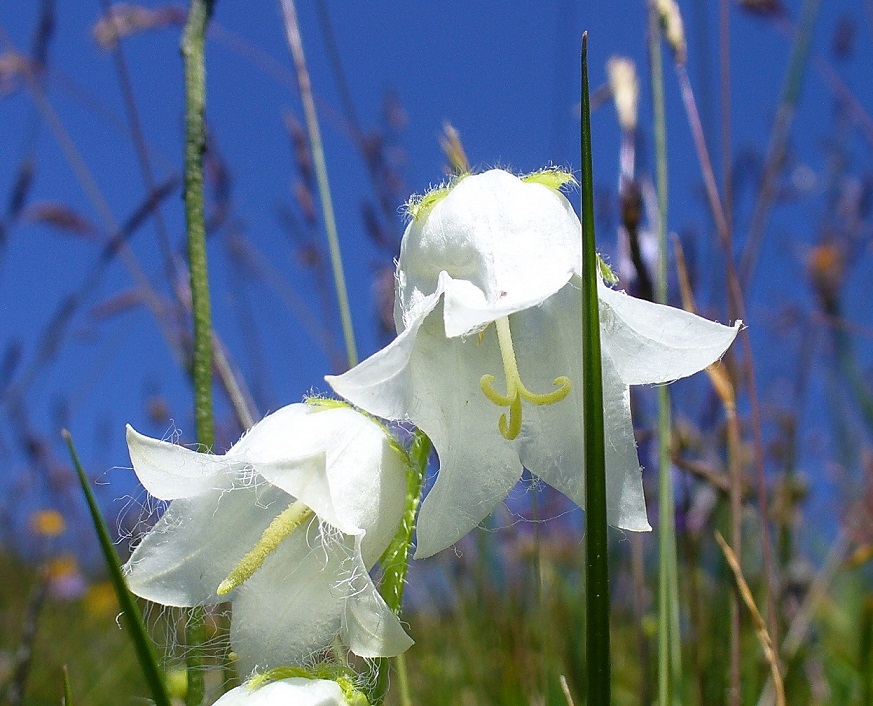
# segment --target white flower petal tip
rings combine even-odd
[[[229,600],[233,603],[231,641],[243,668],[264,667],[304,660],[342,635],[369,656],[392,656],[402,650],[408,637],[378,595],[368,573],[392,540],[401,519],[406,491],[405,458],[378,423],[345,405],[330,407],[295,404],[281,409],[259,422],[224,455],[203,454],[144,436],[128,428],[128,440],[135,469],[146,488],[172,501],[157,524],[143,539],[124,568],[132,591],[149,600],[173,606],[209,605]]]
[[[337,682],[323,679],[312,679],[301,677],[293,677],[267,683],[259,686],[251,686],[247,684],[235,688],[223,695],[213,706],[357,706],[366,704],[366,700],[348,700]]]
[[[392,612],[379,593],[369,576],[362,571],[358,571],[351,584],[351,598],[346,602],[342,634],[344,641],[355,654],[367,658],[396,656],[408,650],[414,642],[405,631],[397,615]]]
[[[206,492],[215,486],[216,478],[223,474],[224,462],[217,457],[207,454],[201,454],[181,446],[144,436],[127,424],[126,437],[132,464],[139,480],[151,495],[162,500],[190,497]]]
[[[700,371],[720,358],[735,339],[743,324],[739,320],[732,326],[724,326],[683,310],[634,298],[621,291],[601,285],[598,290],[601,303],[601,324],[604,348],[608,348],[622,380],[628,385],[672,382]]]

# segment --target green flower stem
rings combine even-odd
[[[399,528],[392,542],[380,560],[383,570],[380,592],[389,608],[397,615],[401,614],[404,589],[415,526],[415,518],[421,495],[421,491],[432,443],[424,432],[416,430],[409,452],[409,461],[407,465],[407,490],[404,511]],[[389,677],[388,660],[383,658],[376,661],[377,676],[375,686],[370,696],[371,703],[375,706],[382,703],[387,692]],[[402,655],[395,660],[401,686],[401,701],[405,706],[409,701],[405,662]]]
[[[294,60],[306,121],[321,203],[329,249],[349,368],[356,366],[358,359],[337,231],[320,131],[309,73],[307,68],[294,0],[281,0],[287,40]]]
[[[661,386],[658,390],[659,521],[658,630],[658,703],[662,706],[679,702],[679,691],[681,684],[681,651],[678,620],[678,584],[675,527],[675,503],[671,476],[670,439],[670,399],[666,386]],[[659,259],[656,282],[656,300],[661,303],[667,302],[667,242],[668,185],[666,146],[666,126],[660,30],[657,8],[652,4],[649,9],[650,21],[649,47],[652,82],[658,204],[658,227]]]
[[[610,702],[610,640],[609,619],[610,613],[608,559],[604,428],[603,411],[602,371],[597,284],[599,266],[595,246],[590,113],[587,56],[587,32],[582,39],[581,129],[582,169],[581,179],[582,253],[582,289],[583,293],[582,336],[584,432],[584,462],[586,506],[586,628],[587,706],[608,706]]]
[[[186,223],[194,331],[193,371],[197,441],[209,450],[214,442],[214,427],[212,397],[212,358],[211,317],[205,237],[203,171],[203,155],[206,145],[204,40],[205,30],[213,5],[212,0],[192,0],[181,48],[185,60],[186,128],[184,191]]]
[[[127,587],[116,551],[108,529],[100,511],[82,467],[69,432],[64,430],[63,434],[91,515],[111,581],[121,610],[121,614],[129,632],[129,636],[145,679],[150,689],[155,706],[171,706],[171,700],[166,689],[164,678],[159,666],[152,642],[137,604]],[[68,685],[65,673],[65,690]]]
[[[206,28],[213,9],[214,0],[192,0],[181,46],[185,67],[185,92],[186,96],[184,196],[194,331],[193,364],[194,397],[197,440],[203,449],[211,449],[214,443],[214,425],[212,395],[212,336],[205,235],[203,181],[203,155],[206,145],[205,114],[205,72],[204,49]],[[202,703],[204,695],[203,646],[205,639],[205,616],[202,608],[194,608],[189,611],[186,631],[188,680],[186,706],[196,706]]]

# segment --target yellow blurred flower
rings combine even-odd
[[[58,511],[51,509],[44,509],[33,512],[30,518],[30,524],[33,531],[37,534],[46,537],[55,537],[63,533],[67,527],[64,518]]]
[[[118,605],[115,591],[112,585],[108,580],[90,585],[86,592],[83,600],[85,609],[92,617],[100,617],[115,614],[118,610]]]

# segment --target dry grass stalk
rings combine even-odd
[[[776,706],[785,706],[786,702],[783,682],[776,654],[766,624],[755,603],[750,589],[743,576],[742,571],[736,556],[719,531],[716,531],[715,536],[734,575],[740,597],[749,611],[755,626],[755,631],[769,665],[775,690]]]

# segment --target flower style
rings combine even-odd
[[[341,376],[326,378],[336,392],[352,403],[385,419],[409,419],[431,436],[440,460],[439,476],[419,511],[417,557],[427,557],[451,545],[484,519],[517,483],[524,467],[584,507],[581,334],[581,225],[570,204],[555,187],[573,178],[558,172],[542,172],[521,179],[499,169],[463,178],[454,187],[420,202],[404,235],[396,278],[395,321],[399,334],[391,344]],[[629,385],[668,382],[697,372],[719,358],[736,336],[740,323],[728,328],[684,311],[632,298],[599,282],[606,448],[608,522],[633,532],[649,530],[630,411]],[[499,392],[496,373],[502,368],[506,393]]]
[[[291,404],[264,418],[224,455],[201,453],[141,435],[128,426],[127,439],[134,470],[150,495],[171,502],[157,524],[143,539],[124,568],[131,591],[142,597],[168,606],[193,606],[232,601],[231,643],[238,656],[241,673],[304,661],[311,654],[332,645],[337,636],[351,651],[363,657],[394,656],[412,645],[398,620],[379,595],[368,573],[393,538],[401,517],[405,494],[405,461],[378,424],[343,404]]]
[[[253,687],[247,684],[233,689],[216,701],[215,706],[367,706],[367,699],[359,692],[349,701],[338,683],[330,680],[293,677]]]

